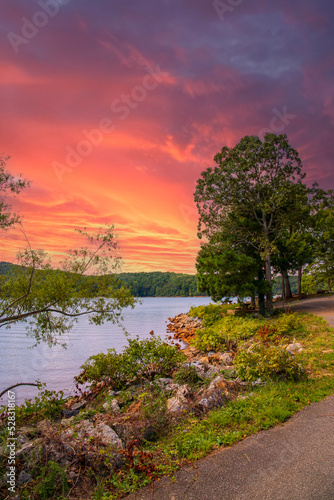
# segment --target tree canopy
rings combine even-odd
[[[303,182],[305,174],[297,151],[290,146],[286,135],[267,134],[263,142],[256,136],[246,136],[235,147],[229,148],[225,146],[214,158],[216,166],[203,171],[197,182],[196,190],[194,195],[199,214],[198,235],[204,242],[197,261],[197,269],[203,289],[209,290],[213,282],[218,282],[218,273],[220,281],[225,283],[224,295],[233,294],[241,296],[252,289],[260,296],[266,291],[266,303],[268,312],[272,311],[272,263],[285,270],[304,265],[310,257],[303,240],[306,233],[305,226],[310,220],[312,209],[311,201],[317,192],[317,186],[310,188]],[[208,264],[214,257],[216,261],[211,271],[208,271]],[[294,247],[298,241],[298,248]]]

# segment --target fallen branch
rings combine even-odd
[[[5,389],[5,390],[0,393],[0,398],[8,391],[16,387],[25,385],[26,386],[34,386],[38,387],[39,384],[33,383],[20,383],[13,385]]]

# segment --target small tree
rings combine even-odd
[[[79,317],[87,314],[91,323],[98,325],[106,321],[119,322],[122,308],[134,305],[135,301],[130,292],[118,282],[116,273],[120,264],[120,259],[117,254],[117,242],[115,238],[113,225],[101,230],[92,235],[85,230],[76,231],[87,240],[88,245],[71,251],[57,268],[53,268],[50,259],[44,251],[32,249],[27,238],[28,247],[18,254],[17,265],[11,267],[0,276],[0,327],[10,327],[15,323],[23,321],[28,323],[27,333],[34,337],[37,343],[44,341],[51,345],[58,343],[57,338],[70,330]],[[6,229],[18,222],[20,218],[12,212],[12,206],[5,201],[8,194],[17,194],[29,184],[21,178],[17,179],[5,169],[7,157],[0,157],[0,229]]]

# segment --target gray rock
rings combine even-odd
[[[109,411],[115,413],[119,413],[120,411],[120,407],[116,399],[114,399],[109,402],[110,401],[108,401],[103,404],[103,408],[107,411]]]
[[[87,404],[87,401],[83,400],[81,401],[76,403],[71,406],[71,410],[73,411],[78,410],[78,411],[85,408]]]
[[[219,356],[219,362],[223,365],[228,366],[232,366],[233,364],[233,357],[228,353],[224,353]]]
[[[74,416],[78,415],[79,411],[80,410],[69,410],[65,409],[61,411],[64,418],[68,419]]]
[[[95,436],[100,438],[101,442],[106,446],[111,446],[120,449],[122,448],[122,442],[114,430],[112,429],[107,425],[103,423],[98,423],[94,431]]]
[[[29,483],[33,479],[31,475],[25,471],[23,470],[22,470],[18,477],[18,486],[24,486],[24,485]]]
[[[156,384],[160,387],[163,388],[168,385],[174,382],[173,381],[171,378],[158,378],[160,379],[155,379],[154,382]]]
[[[175,396],[178,398],[182,401],[183,399],[183,401],[192,396],[192,391],[191,387],[187,384],[184,384],[184,385],[178,387]]]
[[[219,374],[220,370],[216,367],[214,366],[210,366],[208,370],[206,372],[202,373],[198,373],[199,376],[204,379],[207,379],[215,375]]]
[[[184,401],[180,400],[180,398],[176,397],[174,397],[167,400],[167,411],[170,413],[180,413],[186,410],[187,407]]]
[[[303,346],[299,343],[292,343],[287,346],[286,349],[290,354],[296,354],[294,353],[299,352],[303,351]]]
[[[198,405],[205,409],[221,408],[225,404],[227,400],[226,396],[222,394],[221,390],[217,389],[216,389],[209,391],[210,390],[205,391],[205,392],[197,402]]]

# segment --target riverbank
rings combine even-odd
[[[161,351],[161,343],[152,335],[151,342],[131,344],[125,357],[96,358],[91,360],[92,369],[86,370],[94,389],[68,401],[45,396],[44,405],[28,409],[23,413],[17,412],[18,461],[17,478],[21,485],[19,490],[33,499],[39,498],[40,488],[48,489],[52,477],[62,477],[55,492],[50,491],[47,498],[56,498],[63,494],[64,498],[92,498],[98,491],[108,493],[107,498],[118,498],[164,475],[172,473],[185,464],[206,455],[211,451],[243,439],[249,435],[284,421],[296,411],[313,401],[317,401],[334,391],[333,374],[333,332],[322,319],[303,314],[280,314],[272,319],[240,318],[227,314],[227,310],[216,305],[191,309],[191,315],[176,315],[169,327],[178,340],[187,341],[188,345],[182,354],[176,346]],[[123,361],[113,379],[105,377],[101,365],[106,371],[109,362],[113,365]],[[140,356],[141,362],[135,374],[129,369]],[[125,367],[132,378],[124,379]],[[9,437],[2,430],[3,442]],[[121,384],[116,388],[115,379]],[[63,418],[57,416],[61,411]]]

